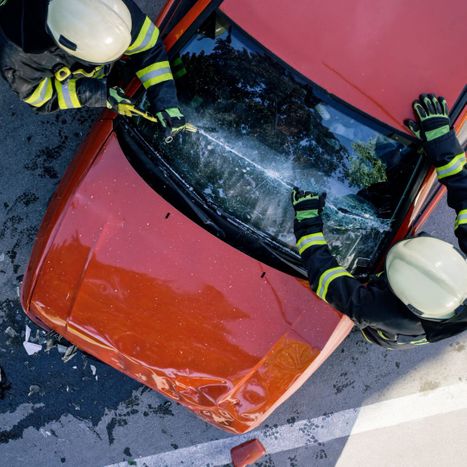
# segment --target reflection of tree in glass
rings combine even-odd
[[[189,107],[195,106],[197,112],[215,116],[217,127],[226,128],[237,136],[248,135],[282,155],[286,152],[299,166],[312,162],[323,174],[330,175],[339,170],[348,153],[333,134],[322,124],[322,116],[307,97],[310,91],[304,86],[296,82],[284,69],[281,65],[265,54],[243,48],[235,48],[225,39],[218,37],[212,53],[198,52],[187,52],[182,56],[188,75],[181,91],[181,97]]]
[[[382,182],[387,180],[385,164],[380,160],[376,154],[376,137],[366,143],[360,142],[353,142],[352,145],[355,154],[350,160],[350,165],[347,169],[345,174],[350,184],[361,188],[365,188],[377,183]]]

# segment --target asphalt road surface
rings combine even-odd
[[[409,351],[388,351],[366,344],[355,331],[304,386],[253,433],[243,437],[235,437],[222,432],[198,419],[187,410],[103,364],[79,354],[65,364],[56,348],[28,356],[22,344],[27,322],[19,304],[18,292],[36,233],[49,199],[76,150],[98,113],[84,110],[39,117],[18,101],[5,84],[0,82],[0,365],[5,371],[11,386],[0,402],[0,466],[104,466],[117,463],[153,466],[174,465],[210,466],[228,464],[230,447],[255,436],[262,440],[269,453],[257,466],[355,466],[359,465],[398,466],[465,466],[465,441],[467,437],[467,333],[438,344]],[[452,228],[454,215],[443,202],[425,227],[427,231],[454,243]],[[145,2],[153,13],[162,2]],[[30,324],[33,340],[38,330]]]

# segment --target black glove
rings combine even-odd
[[[157,118],[164,129],[167,137],[174,136],[181,131],[185,129],[186,121],[184,116],[179,108],[175,107],[173,108],[169,108],[161,111],[156,114]]]
[[[448,170],[444,172],[444,167],[453,161],[453,157],[461,155],[463,151],[457,138],[454,130],[451,129],[451,122],[449,116],[449,112],[446,100],[442,97],[437,97],[431,94],[422,94],[419,99],[413,102],[413,109],[418,121],[408,120],[404,122],[411,132],[421,141],[426,154],[433,165],[438,168],[442,168],[443,170],[438,170],[438,177],[441,179],[452,174],[452,168],[456,169],[457,165],[462,164],[462,157],[458,157],[458,161],[454,161],[454,167],[450,166],[445,168]]]
[[[108,89],[107,104],[107,108],[112,110],[117,113],[121,115],[128,116],[133,116],[132,111],[135,107],[131,100],[126,96],[124,90],[118,87],[112,87]]]
[[[316,233],[322,233],[323,225],[321,214],[325,205],[326,193],[319,194],[306,191],[305,192],[295,187],[292,192],[292,203],[295,211],[294,230],[297,240],[299,250],[302,254],[300,243],[300,240],[305,236]],[[324,237],[321,244],[325,244]]]

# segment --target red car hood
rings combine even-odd
[[[282,0],[225,0],[220,8],[237,24],[285,62],[322,87],[361,110],[397,128],[405,130],[401,122],[412,115],[411,102],[422,92],[431,92],[444,95],[452,105],[459,97],[466,83],[467,65],[464,48],[467,7],[465,0],[452,0],[446,3],[435,0],[335,0],[331,1],[309,0],[296,0],[289,2]]]
[[[306,283],[263,264],[240,252],[212,235],[177,211],[146,184],[130,165],[113,133],[94,162],[74,188],[41,256],[41,265],[29,304],[29,312],[88,352],[135,378],[186,405],[211,423],[234,432],[242,432],[254,427],[302,384],[349,332],[352,323],[313,295]]]

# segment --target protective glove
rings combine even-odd
[[[0,6],[2,6],[6,4],[8,0],[0,0]]]
[[[292,192],[292,203],[295,211],[294,230],[297,240],[308,234],[322,232],[323,224],[321,214],[325,205],[326,193],[319,194],[300,190],[299,188],[295,187]]]
[[[446,176],[452,175],[452,169],[457,170],[460,166],[460,171],[465,163],[465,156],[462,156],[463,152],[454,130],[451,129],[451,124],[447,102],[443,97],[437,97],[431,94],[422,94],[419,99],[413,102],[413,109],[418,121],[408,120],[404,122],[409,129],[417,138],[421,140],[424,150],[430,161],[438,170],[438,178],[442,179]],[[447,171],[443,169],[450,164],[453,166],[446,167]]]
[[[117,113],[121,115],[128,116],[133,116],[132,109],[135,109],[135,106],[130,99],[126,96],[124,90],[118,87],[113,87],[108,89],[107,108],[112,110]]]
[[[179,108],[168,108],[156,114],[157,119],[164,129],[167,137],[172,137],[181,131],[185,129],[186,122],[184,116]]]

